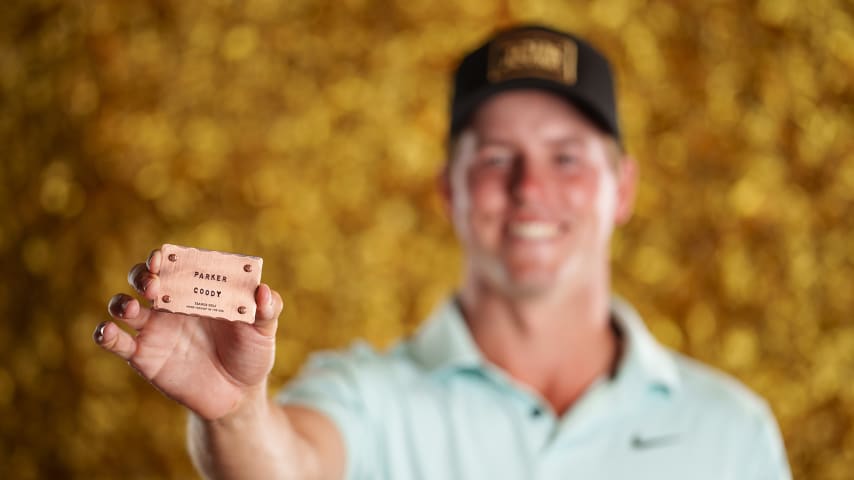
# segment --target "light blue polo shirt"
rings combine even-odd
[[[651,479],[662,480],[791,479],[790,472],[778,427],[766,403],[734,379],[658,345],[630,305],[616,299],[611,302],[612,316],[624,339],[624,349],[615,378],[601,378],[560,418],[538,396],[483,359],[454,301],[441,305],[415,335],[382,354],[361,343],[343,353],[314,354],[301,375],[279,394],[279,402],[306,405],[327,415],[341,431],[347,449],[347,479],[499,480],[504,479]]]

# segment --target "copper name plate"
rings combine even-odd
[[[168,312],[250,323],[254,323],[256,310],[255,293],[260,283],[263,259],[258,257],[206,250],[169,244],[164,244],[161,248],[162,258],[160,276],[160,291],[158,296],[153,302],[154,309]]]

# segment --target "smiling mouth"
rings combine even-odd
[[[527,240],[545,240],[557,237],[561,231],[560,225],[556,222],[534,221],[525,221],[523,222],[513,222],[509,224],[508,231],[511,236],[517,238]]]

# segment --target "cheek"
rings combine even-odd
[[[606,232],[610,230],[614,222],[616,205],[616,185],[612,182],[600,182],[597,186],[594,197],[595,201],[592,206],[596,221],[600,223]]]
[[[468,178],[460,178],[454,189],[453,210],[454,223],[458,233],[465,242],[473,242],[478,244],[495,242],[499,230],[498,225],[506,208],[507,201],[501,181],[489,180],[482,177],[469,176]]]
[[[488,216],[502,212],[507,203],[507,195],[503,180],[498,178],[476,178],[470,180],[469,187],[471,194],[471,210],[470,214],[474,216]]]
[[[594,193],[591,192],[592,188],[586,183],[574,186],[568,190],[566,201],[574,210],[583,210],[585,206],[589,204]]]
[[[591,210],[597,201],[599,190],[596,179],[590,175],[571,178],[564,182],[561,188],[563,205],[567,207],[573,212],[580,214]]]
[[[570,185],[563,187],[564,197],[564,204],[579,215],[589,216],[598,221],[602,221],[614,207],[614,184],[606,179],[593,175],[575,179]]]

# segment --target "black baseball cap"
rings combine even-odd
[[[478,48],[465,56],[455,70],[451,109],[450,134],[452,138],[467,126],[475,110],[485,101],[494,95],[512,89],[538,89],[548,91],[566,99],[575,106],[603,131],[612,135],[622,145],[617,115],[613,76],[608,60],[590,44],[574,35],[538,25],[526,25],[499,31]]]

